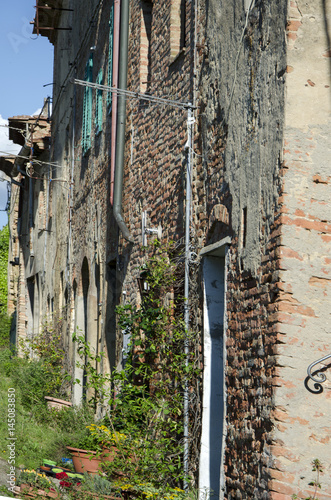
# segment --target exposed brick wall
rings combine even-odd
[[[330,197],[330,176],[326,165],[327,133],[323,99],[328,84],[311,65],[297,63],[308,52],[315,18],[322,27],[322,17],[313,0],[303,10],[298,2],[288,2],[268,3],[256,0],[247,18],[243,2],[197,2],[197,51],[194,53],[194,3],[186,1],[185,50],[178,52],[173,15],[181,2],[175,0],[154,0],[150,45],[149,76],[146,71],[147,45],[142,59],[143,20],[140,2],[131,1],[128,86],[132,91],[147,91],[147,83],[151,94],[188,103],[196,96],[192,189],[191,250],[198,255],[202,248],[230,236],[227,282],[226,380],[227,394],[227,430],[225,456],[225,499],[284,499],[304,491],[311,478],[310,458],[326,458],[330,430],[327,407],[329,384],[320,395],[312,395],[304,385],[306,365],[329,350],[328,311],[330,260],[328,256],[330,225],[326,207]],[[43,311],[48,295],[59,312],[63,306],[60,290],[69,290],[68,317],[65,332],[82,324],[82,265],[89,280],[88,301],[88,328],[102,350],[107,349],[110,366],[121,361],[122,333],[115,330],[111,308],[122,300],[140,303],[137,282],[140,267],[151,251],[152,236],[147,236],[147,249],[141,249],[141,214],[146,210],[148,227],[162,226],[162,241],[174,240],[179,252],[184,241],[187,147],[187,111],[133,99],[127,101],[123,215],[136,244],[132,245],[119,236],[109,203],[110,113],[104,106],[102,134],[95,134],[93,121],[91,148],[84,156],[81,149],[83,89],[72,85],[68,75],[84,79],[84,67],[93,46],[94,79],[101,67],[107,77],[109,2],[78,1],[82,19],[63,13],[72,23],[73,31],[56,33],[52,157],[61,167],[52,172],[67,182],[52,182],[52,196],[48,208],[46,276],[42,291]],[[203,313],[201,260],[198,256],[190,271],[191,308],[190,322],[197,335],[196,355],[203,360]],[[199,453],[201,407],[197,388],[194,433],[190,449],[191,473],[196,479]],[[300,127],[301,115],[312,111],[314,99],[319,103],[319,112]],[[320,55],[314,42],[314,52],[320,64],[326,60],[324,48]],[[320,498],[329,498],[328,481]],[[74,365],[74,348],[68,343]],[[285,97],[285,78],[287,82],[287,101]],[[283,148],[285,115],[287,120]],[[306,106],[299,104],[304,97]]]
[[[165,239],[175,235],[179,239],[183,234],[183,203],[185,175],[185,150],[187,113],[183,110],[142,102],[138,103],[132,101],[127,103],[127,156],[124,198],[123,202],[126,218],[131,231],[137,241],[141,241],[141,211],[147,211],[149,225],[154,227],[161,223]],[[157,13],[153,17],[152,47],[151,54],[151,77],[150,92],[155,95],[172,98],[184,102],[189,102],[191,89],[189,68],[190,56],[185,54],[175,63],[170,65],[170,34],[169,30],[170,2],[159,3],[154,2],[153,10]],[[131,9],[131,29],[129,61],[129,89],[139,88],[139,52],[137,45],[141,28],[141,13],[139,4],[132,4]],[[139,248],[134,248],[133,260],[136,251],[139,256]]]
[[[217,84],[205,81],[205,90],[198,92],[198,104],[193,175],[192,249],[198,253],[204,245],[213,243],[227,236],[231,235],[230,266],[227,278],[228,287],[227,310],[228,319],[226,380],[227,384],[227,434],[225,458],[226,498],[268,498],[269,467],[272,463],[271,449],[273,424],[271,411],[274,403],[273,377],[276,369],[275,346],[277,339],[277,304],[279,273],[280,217],[277,205],[282,184],[277,179],[281,143],[278,135],[275,142],[271,141],[269,157],[273,162],[270,179],[275,179],[274,189],[267,186],[261,197],[268,211],[262,214],[259,227],[260,241],[253,240],[250,230],[256,219],[248,209],[248,245],[256,244],[255,252],[259,255],[256,266],[247,269],[247,249],[243,249],[240,240],[241,227],[232,227],[233,196],[225,177],[225,171],[230,172],[233,167],[226,156],[227,138],[226,125],[222,118],[221,104],[217,105]],[[180,241],[183,236],[184,213],[186,117],[183,113],[141,104],[139,108],[129,104],[127,127],[127,165],[124,198],[125,215],[134,238],[140,238],[141,212],[146,209],[151,227],[162,225],[164,238]],[[154,38],[152,45],[151,92],[161,96],[166,94],[184,101],[191,97],[192,79],[189,65],[193,62],[191,51],[182,54],[172,67],[169,63],[169,4],[154,2],[155,15],[153,19]],[[129,87],[133,89],[138,87],[136,65],[138,52],[136,42],[139,31],[139,6],[134,5],[131,11],[132,21]],[[198,331],[202,329],[202,311],[201,276],[192,270],[191,284],[193,309],[190,321]],[[131,300],[135,300],[135,266],[143,261],[145,252],[134,246],[130,251],[130,260],[125,273],[124,288],[129,291]],[[208,49],[202,27],[205,21],[201,10],[198,25],[198,66],[206,64]],[[250,47],[247,53],[252,62],[251,75],[260,62],[256,55],[250,56],[257,48]],[[254,148],[248,139],[244,146],[251,164]],[[253,193],[246,189],[246,198],[250,204],[254,198]],[[241,189],[238,183],[233,182],[233,189]],[[159,74],[163,74],[163,81],[159,80]]]
[[[275,223],[264,257],[256,277],[252,277],[250,273],[240,270],[235,251],[232,255],[228,278],[228,297],[227,366],[227,421],[228,427],[226,457],[227,498],[268,498],[268,482],[270,478],[269,468],[272,463],[272,454],[271,450],[273,422],[271,411],[273,407],[273,379],[275,372],[275,346],[277,338],[277,305],[275,301],[278,295],[277,277],[278,273],[278,261],[275,257],[279,244],[279,224]]]

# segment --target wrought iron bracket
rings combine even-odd
[[[331,354],[328,355],[323,357],[312,363],[308,366],[307,371],[308,377],[312,380],[317,383],[322,383],[326,381],[326,377],[324,373],[320,372],[316,373],[317,374],[313,376],[311,372],[312,372],[312,368],[318,364],[323,362],[329,358],[331,358]]]

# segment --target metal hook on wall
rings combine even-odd
[[[331,358],[331,354],[330,354],[326,356],[325,356],[310,364],[307,369],[307,373],[309,378],[315,382],[320,383],[322,383],[326,381],[326,377],[324,373],[320,372],[318,372],[314,377],[311,372],[313,367],[318,364],[324,362],[326,359]]]

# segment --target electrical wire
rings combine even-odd
[[[14,127],[7,125],[1,124],[0,127],[1,127],[17,131],[25,138],[25,132],[22,131],[22,129],[15,127]]]
[[[63,80],[63,84],[61,86],[59,94],[53,106],[53,111],[55,110],[60,99],[64,88],[66,87],[67,81],[71,74],[76,68],[76,63],[79,58],[81,53],[85,50],[85,46],[90,42],[89,37],[89,33],[93,26],[99,10],[102,6],[105,0],[99,0],[99,1],[91,17],[91,20],[89,25],[85,32],[81,37],[82,42],[74,60],[72,63],[70,68]]]
[[[154,96],[149,94],[120,89],[116,87],[112,87],[100,84],[89,82],[83,80],[77,79],[71,79],[71,83],[95,89],[108,91],[124,97],[134,99],[146,101],[151,102],[155,104],[161,105],[165,105],[177,108],[184,109],[193,109],[193,105],[190,103],[185,103],[175,100]]]
[[[43,161],[42,160],[34,159],[33,157],[33,163],[39,164],[42,165],[46,165],[50,167],[57,168],[67,168],[64,166],[62,166],[56,163]],[[30,157],[25,156],[17,154],[9,153],[5,151],[1,151],[0,149],[0,153],[1,153],[4,155],[13,157],[17,158],[21,158],[26,160],[30,160]]]

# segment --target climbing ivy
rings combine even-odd
[[[183,298],[180,294],[183,259],[179,256],[174,260],[171,247],[163,248],[156,241],[153,253],[140,270],[143,283],[141,304],[120,305],[117,309],[118,327],[130,337],[130,341],[126,356],[124,369],[114,369],[109,377],[97,376],[95,369],[98,358],[90,351],[90,347],[82,336],[74,336],[87,376],[86,389],[93,389],[93,405],[97,394],[107,407],[107,416],[102,423],[113,432],[119,432],[126,437],[118,446],[119,451],[113,460],[104,465],[105,474],[113,478],[119,471],[133,484],[149,483],[158,488],[181,487],[185,478],[183,473],[184,405],[185,386],[192,387],[199,372],[199,361],[195,356],[193,348],[196,336],[186,330],[182,316]],[[187,354],[185,346],[189,348]]]
[[[8,226],[4,226],[0,232],[0,312],[6,311],[7,305],[7,276],[8,260],[9,238],[9,230]]]

